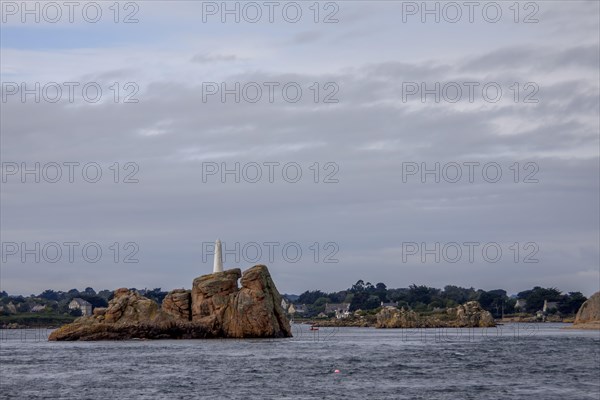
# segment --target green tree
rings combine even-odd
[[[316,300],[322,297],[327,297],[325,293],[319,290],[316,290],[312,291],[305,291],[305,292],[301,294],[296,302],[298,304],[314,304]]]
[[[406,302],[408,305],[410,290],[407,288],[402,288],[398,289],[389,289],[387,290],[388,296],[389,299],[394,302]]]
[[[363,280],[358,280],[349,290],[349,291],[354,293],[361,292],[365,291],[365,285]]]
[[[375,285],[375,289],[374,294],[379,298],[380,302],[387,302],[388,300],[388,293],[387,288],[385,284],[380,282]]]
[[[456,304],[463,304],[468,301],[476,299],[477,295],[476,291],[472,288],[464,288],[452,285],[447,285],[441,294],[442,298],[446,300],[452,300]]]
[[[349,293],[346,290],[338,292],[333,293],[329,293],[327,296],[331,301],[333,303],[342,303],[347,301],[345,300]]]
[[[168,293],[166,291],[162,291],[161,288],[154,288],[156,289],[146,291],[145,296],[146,297],[153,300],[159,304],[162,304],[162,302]]]
[[[418,303],[422,303],[427,305],[431,303],[434,297],[438,296],[441,290],[429,287],[422,285],[418,286],[414,284],[409,287],[409,303],[412,305]]]
[[[45,291],[41,293],[41,294],[37,296],[43,299],[58,301],[60,298],[61,297],[59,292],[55,292],[54,290],[45,290]]]
[[[481,306],[486,310],[491,312],[494,317],[500,317],[502,314],[503,307],[508,298],[506,291],[499,289],[495,290],[487,291],[480,291],[478,300]]]
[[[103,298],[108,301],[113,292],[108,290],[103,290],[99,292],[98,291],[97,295]]]
[[[562,314],[567,315],[572,314],[576,314],[581,306],[587,299],[581,292],[569,292],[568,294],[563,296],[563,300],[559,303],[558,307],[558,311]]]
[[[556,288],[544,288],[537,286],[532,289],[528,290],[518,293],[518,299],[526,299],[526,311],[533,313],[542,310],[545,300],[550,301],[559,301],[562,299],[561,292]]]
[[[355,311],[359,309],[362,310],[371,310],[375,309],[379,307],[381,302],[378,296],[370,294],[365,291],[355,293],[350,304],[350,311]]]
[[[351,303],[353,299],[354,295],[353,293],[347,293],[345,297],[342,302],[345,303]]]
[[[93,308],[100,307],[107,307],[108,304],[106,300],[100,296],[94,295],[81,294],[80,298],[81,298],[86,301],[87,301],[91,304]]]
[[[325,305],[326,303],[330,303],[330,299],[327,297],[320,297],[312,304],[317,307]]]

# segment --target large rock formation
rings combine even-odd
[[[192,291],[180,289],[170,292],[164,299],[161,308],[156,302],[142,296],[138,292],[125,289],[117,289],[107,308],[96,309],[93,316],[78,318],[74,323],[63,326],[50,334],[49,340],[106,340],[140,338],[146,339],[177,338],[275,338],[292,336],[289,323],[281,306],[281,298],[265,265],[257,265],[245,271],[243,277],[240,268],[203,276],[194,279]],[[241,277],[242,288],[238,288],[237,281]]]
[[[426,328],[449,327],[495,327],[495,322],[490,312],[481,308],[480,304],[474,300],[454,308],[448,309],[445,315],[434,316],[420,316],[412,310],[400,309],[388,307],[383,308],[377,315],[377,321],[374,327],[381,328]]]
[[[257,265],[244,272],[242,277],[240,269],[235,269],[195,278],[191,295],[192,301],[192,321],[208,327],[217,335],[225,337],[270,337],[291,336],[291,331],[289,323],[281,306],[281,298],[265,266]],[[238,289],[237,280],[241,277],[242,288]]]
[[[577,313],[573,326],[574,328],[589,329],[600,329],[600,292],[596,292],[596,293],[583,303]]]
[[[61,327],[51,333],[49,340],[113,340],[137,338],[151,339],[172,338],[201,338],[208,337],[207,332],[200,327],[193,327],[188,323],[180,321],[161,309],[157,303],[152,300],[142,296],[136,291],[121,288],[114,292],[114,297],[109,303],[108,308],[96,308],[92,316],[83,317],[79,318],[72,323]]]

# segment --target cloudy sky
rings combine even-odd
[[[13,294],[31,294],[47,289],[138,287],[189,288],[194,277],[212,271],[211,242],[220,237],[226,249],[225,266],[246,268],[257,263],[267,263],[281,292],[299,293],[307,289],[342,290],[360,279],[404,288],[413,283],[440,287],[449,284],[487,289],[503,288],[513,293],[538,285],[591,294],[599,289],[599,3],[595,1],[558,1],[478,3],[472,10],[431,2],[427,6],[439,10],[439,22],[418,3],[393,1],[277,2],[271,11],[264,3],[227,3],[230,10],[239,9],[239,23],[216,2],[166,1],[121,2],[117,11],[112,2],[81,3],[72,11],[39,3],[39,23],[16,2],[3,1],[1,33],[1,158],[2,162],[1,223],[2,244],[1,289]]]

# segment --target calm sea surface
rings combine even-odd
[[[562,324],[513,324],[490,329],[406,330],[380,330],[365,328],[322,328],[317,332],[310,332],[307,325],[294,325],[295,338],[279,340],[206,340],[98,342],[46,342],[48,330],[0,330],[0,399],[314,399],[481,399],[576,400],[600,398],[600,331],[561,330]]]

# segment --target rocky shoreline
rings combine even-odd
[[[567,321],[551,318],[546,321],[541,321],[534,316],[507,318],[496,321],[489,312],[481,308],[480,304],[475,301],[468,302],[455,308],[447,309],[445,313],[440,313],[432,315],[420,315],[411,310],[393,308],[389,307],[381,309],[376,315],[367,315],[360,317],[352,317],[339,319],[302,321],[316,326],[327,327],[363,327],[386,328],[442,328],[481,327],[493,327],[500,323],[572,323],[571,327],[566,325],[563,329],[600,330],[600,292],[597,292],[585,302],[581,306],[574,320]]]
[[[116,290],[107,308],[96,308],[92,316],[82,317],[70,324],[62,326],[50,334],[49,341],[149,339],[251,338],[280,338],[292,336],[290,324],[281,307],[281,298],[266,266],[257,265],[243,272],[238,268],[202,276],[195,279],[191,290],[178,289],[171,292],[165,297],[162,306],[132,290],[123,288]],[[241,277],[241,288],[238,288],[238,281]]]
[[[495,321],[490,312],[483,309],[477,301],[471,301],[454,308],[447,309],[445,315],[437,316],[420,316],[412,310],[383,308],[377,315],[377,319],[376,328],[429,328],[452,327],[492,327],[496,326]]]
[[[471,301],[457,307],[448,309],[445,313],[427,316],[419,315],[415,311],[388,307],[383,308],[375,315],[369,315],[358,318],[353,317],[336,319],[307,321],[315,326],[330,327],[372,327],[381,329],[398,328],[425,328],[462,327],[492,327],[496,326],[496,322],[490,313],[482,308],[477,301]]]

